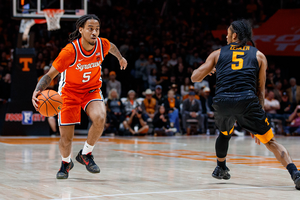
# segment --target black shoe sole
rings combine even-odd
[[[96,171],[93,171],[89,170],[88,166],[82,161],[82,159],[79,154],[76,156],[76,161],[85,166],[86,166],[87,171],[94,174],[100,173],[100,170],[95,172]]]
[[[57,179],[67,179],[69,174],[69,172],[63,176],[60,177],[56,176]],[[72,164],[69,171],[74,167],[74,163],[72,162],[70,163]],[[58,174],[58,173],[57,172],[57,174]]]
[[[223,177],[217,176],[213,174],[212,173],[212,177],[220,180],[224,178]]]
[[[300,190],[300,177],[298,178],[294,181],[295,185],[295,188],[298,190]]]

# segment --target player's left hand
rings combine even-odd
[[[127,66],[127,60],[123,57],[119,60],[120,68],[121,70],[125,70]]]
[[[254,138],[255,138],[255,143],[259,145],[260,145],[260,141],[254,134],[250,133],[251,137]]]

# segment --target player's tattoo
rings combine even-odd
[[[259,101],[260,105],[261,103],[262,108],[264,108],[264,93],[261,87],[260,86],[260,80],[258,77],[257,82],[257,94]]]
[[[112,43],[111,44],[110,42],[111,46],[109,50],[109,53],[113,54],[119,61],[122,57],[122,56],[117,47]]]
[[[50,75],[45,74],[47,75],[44,75],[38,83],[36,87],[36,91],[42,91],[46,89],[48,87],[52,80],[49,76]]]

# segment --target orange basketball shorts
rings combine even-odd
[[[63,103],[61,111],[59,114],[58,121],[59,126],[64,126],[80,124],[81,120],[81,107],[85,112],[87,107],[92,101],[103,101],[104,99],[102,93],[100,89],[95,89],[82,93],[72,92],[68,90],[63,91],[61,96],[63,100]]]

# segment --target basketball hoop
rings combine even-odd
[[[47,21],[47,27],[48,31],[50,31],[60,29],[60,19],[64,13],[64,10],[60,9],[44,9],[43,11],[45,15],[45,17]]]

